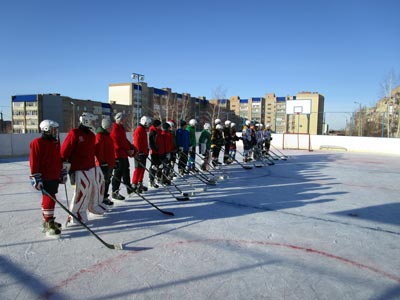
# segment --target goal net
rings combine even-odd
[[[310,138],[310,134],[306,133],[284,133],[283,136],[283,144],[282,149],[302,150],[306,150],[311,151]]]

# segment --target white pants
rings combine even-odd
[[[74,194],[71,202],[70,207],[71,212],[75,214],[81,221],[86,222],[87,220],[87,210],[93,213],[98,214],[103,213],[104,211],[100,204],[103,200],[104,194],[104,177],[100,168],[101,167],[95,167],[88,170],[82,171],[75,171],[75,185]]]

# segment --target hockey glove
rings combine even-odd
[[[43,188],[42,175],[41,173],[37,173],[30,175],[31,184],[35,189],[40,191]]]

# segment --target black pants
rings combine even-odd
[[[115,192],[119,190],[121,182],[121,178],[122,178],[122,182],[128,187],[132,186],[131,185],[130,180],[130,171],[129,167],[130,167],[128,158],[119,158],[114,170],[114,175],[112,179],[112,192]]]
[[[161,171],[159,167],[162,163],[161,156],[158,154],[151,154],[151,163],[149,175],[149,180],[153,183],[157,175],[158,179],[160,179],[161,175]]]
[[[111,177],[113,169],[108,167],[109,166],[102,166],[101,169],[103,173],[104,177],[105,185],[104,195],[104,199],[107,199],[109,195],[108,194],[109,187],[111,182]]]

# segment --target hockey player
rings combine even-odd
[[[104,176],[104,183],[103,204],[109,206],[113,206],[114,203],[108,199],[109,195],[108,193],[112,174],[115,164],[114,144],[110,134],[112,126],[112,121],[108,118],[103,118],[101,124],[101,126],[97,128],[96,133],[95,147],[96,163],[97,166],[100,166]]]
[[[162,142],[161,132],[161,121],[155,118],[149,128],[149,142],[150,150],[151,164],[149,172],[149,179],[151,187],[158,188],[159,186],[156,181],[157,176],[159,180],[161,176],[161,171],[160,167],[162,164],[162,156],[164,153],[164,146]]]
[[[149,189],[143,185],[143,180],[146,166],[146,162],[149,152],[149,146],[148,142],[147,131],[152,121],[150,117],[146,116],[142,116],[138,125],[133,134],[133,144],[137,152],[135,156],[135,168],[133,174],[132,180],[133,188],[134,192],[141,193],[146,191]]]
[[[243,160],[244,162],[248,162],[250,159],[250,153],[252,145],[251,146],[252,140],[252,130],[250,129],[251,123],[249,120],[246,120],[242,130],[242,138],[244,151],[243,154]]]
[[[176,130],[176,145],[178,149],[178,154],[179,158],[178,165],[178,169],[180,174],[183,175],[187,172],[186,167],[188,159],[188,155],[190,143],[190,138],[189,133],[186,129],[187,124],[185,120],[181,120],[180,124],[180,128]]]
[[[73,198],[70,204],[70,211],[74,213],[82,222],[88,222],[87,209],[94,215],[101,216],[105,211],[105,207],[101,205],[104,197],[104,189],[102,188],[104,179],[103,174],[100,168],[95,166],[95,135],[92,131],[94,128],[94,122],[96,118],[93,114],[84,112],[79,119],[80,123],[79,127],[70,130],[63,143],[61,149],[61,160],[71,163],[70,174],[70,182],[74,189],[74,193]],[[68,216],[68,224],[72,225],[79,224],[74,222],[73,216]]]
[[[272,136],[271,128],[270,124],[267,124],[265,130],[263,131],[264,143],[264,154],[268,155],[272,139],[273,139]]]
[[[230,120],[226,120],[224,124],[225,125],[223,129],[224,145],[224,152],[223,161],[225,164],[229,164],[232,163],[232,159],[230,159],[229,154],[230,148],[232,143],[231,126],[230,128],[231,122]]]
[[[114,147],[115,167],[114,171],[114,175],[112,179],[112,200],[122,201],[126,198],[119,193],[121,183],[121,179],[129,194],[133,192],[133,189],[131,185],[130,174],[130,170],[129,157],[133,156],[135,152],[134,147],[131,142],[127,139],[126,134],[125,121],[126,123],[126,115],[120,112],[115,115],[115,123],[114,123],[111,131],[110,136],[113,142]]]
[[[237,132],[236,124],[232,122],[231,121],[230,129],[231,139],[231,143],[229,151],[229,156],[232,162],[233,161],[236,159],[236,142],[241,139],[237,136],[236,132]]]
[[[171,126],[169,122],[166,122],[162,124],[161,138],[161,143],[163,143],[164,147],[164,154],[162,157],[162,161],[163,167],[162,171],[161,180],[162,184],[169,185],[171,184],[171,180],[172,178],[171,174],[173,169],[172,157],[174,157],[172,155],[175,150],[175,144],[174,137],[171,131]]]
[[[224,139],[222,129],[223,131],[223,127],[221,124],[221,120],[217,118],[214,122],[215,125],[212,130],[211,135],[211,142],[212,162],[213,166],[215,166],[221,164],[218,159],[219,159],[219,155],[221,148],[224,144]]]
[[[67,180],[67,170],[62,168],[63,165],[60,156],[60,144],[58,138],[58,131],[59,125],[57,122],[50,120],[43,120],[39,126],[42,133],[41,137],[34,139],[30,145],[30,169],[31,173],[30,177],[32,186],[36,189],[40,191],[43,189],[54,198],[58,190],[59,183],[65,183]],[[41,208],[43,220],[43,230],[46,234],[46,236],[58,238],[61,234],[61,224],[56,222],[54,216],[55,202],[47,195],[43,193],[42,196],[42,203]]]
[[[208,168],[210,156],[211,142],[211,134],[210,132],[211,126],[209,123],[205,123],[199,137],[199,152],[204,158],[203,164],[201,166],[202,170],[207,170]]]
[[[261,160],[262,150],[264,142],[263,131],[263,127],[261,123],[257,123],[255,126],[254,131],[255,129],[255,139],[256,141],[253,147],[254,153],[254,159],[257,160]]]
[[[188,170],[193,172],[195,168],[196,150],[196,138],[195,127],[197,123],[198,122],[194,119],[189,120],[189,124],[186,128],[186,129],[189,133],[189,138],[190,144],[189,149],[188,166]]]
[[[170,163],[171,167],[171,170],[173,170],[176,162],[176,160],[178,149],[176,145],[176,122],[172,119],[166,122],[169,126],[170,124],[169,132],[171,133],[173,141],[173,150],[169,153],[171,153]]]

